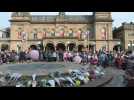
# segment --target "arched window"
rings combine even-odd
[[[2,44],[1,46],[1,50],[4,51],[9,49],[9,45],[7,44]]]

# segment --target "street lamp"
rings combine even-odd
[[[94,50],[94,54],[96,50],[96,44],[97,43],[93,42]]]
[[[39,41],[38,44],[41,44],[41,41]]]
[[[117,43],[118,47],[118,52],[120,52],[120,46],[121,42],[119,42]]]
[[[132,49],[133,51],[134,44],[132,44]]]
[[[131,51],[133,50],[132,47],[133,49],[133,45],[132,41],[130,41]]]
[[[69,47],[70,41],[68,41],[67,44],[67,49],[69,52]]]
[[[90,31],[87,31],[86,33],[87,39],[87,45],[88,43],[87,47],[89,51],[89,37]]]
[[[130,50],[131,44],[129,42],[128,47],[129,51]]]
[[[41,48],[41,42],[39,41],[37,44],[38,46],[39,51]]]
[[[19,50],[19,43],[17,41],[17,54]]]
[[[86,47],[87,49],[88,41],[88,34],[87,31],[84,35],[84,39]]]

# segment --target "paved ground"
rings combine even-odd
[[[56,62],[35,62],[37,63],[33,62],[35,63],[25,64],[5,64],[0,66],[0,71],[5,72],[11,72],[15,73],[13,72],[22,73],[25,75],[31,75],[35,73],[39,75],[45,75],[49,73],[47,72],[52,72],[59,71],[63,72],[64,71],[67,69],[77,69],[81,67],[83,65],[80,65],[72,63]]]
[[[25,64],[9,64],[1,65],[0,67],[0,71],[5,72],[14,72],[23,73],[25,75],[31,75],[35,73],[39,75],[47,75],[49,71],[50,72],[53,72],[58,71],[62,72],[67,70],[68,69],[77,69],[81,67],[87,67],[85,66],[84,66],[72,63],[56,62],[37,62],[39,63],[35,62],[37,63]],[[106,75],[110,75],[109,76],[113,75],[113,80],[108,84],[103,87],[124,87],[123,80],[124,71],[114,68],[109,67],[105,69]]]
[[[124,82],[123,84],[124,80],[123,75],[126,73],[122,70],[121,70],[114,68],[107,68],[106,71],[107,73],[111,73],[113,76],[113,80],[108,84],[103,87],[125,87]]]

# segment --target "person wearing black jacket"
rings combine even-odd
[[[21,51],[19,55],[19,60],[21,63],[25,63],[24,62],[26,59],[26,53],[23,51]]]

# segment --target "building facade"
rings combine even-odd
[[[8,28],[2,29],[4,28],[0,29],[0,45],[1,49],[0,50],[7,49],[9,49],[10,43],[10,28]]]
[[[112,51],[114,46],[117,45],[117,44],[119,40],[117,39],[118,40],[113,39],[112,28],[112,23],[113,21],[110,12],[95,12],[94,11],[92,15],[66,15],[65,12],[59,12],[59,15],[52,16],[46,15],[48,16],[42,15],[44,16],[38,15],[32,15],[31,16],[29,12],[13,12],[12,15],[10,22],[11,22],[11,27],[10,46],[10,50],[25,50],[31,46],[32,45],[37,45],[42,44],[45,50],[52,49],[57,49],[72,50],[76,49],[80,51],[82,48],[86,48],[88,50],[98,50],[102,48],[102,47],[106,47],[107,50]]]
[[[121,46],[122,46],[124,50],[134,50],[134,23],[130,22],[132,23],[121,23],[123,24],[119,27],[115,29],[114,29],[113,33],[113,37],[117,39],[120,39],[121,41]]]

